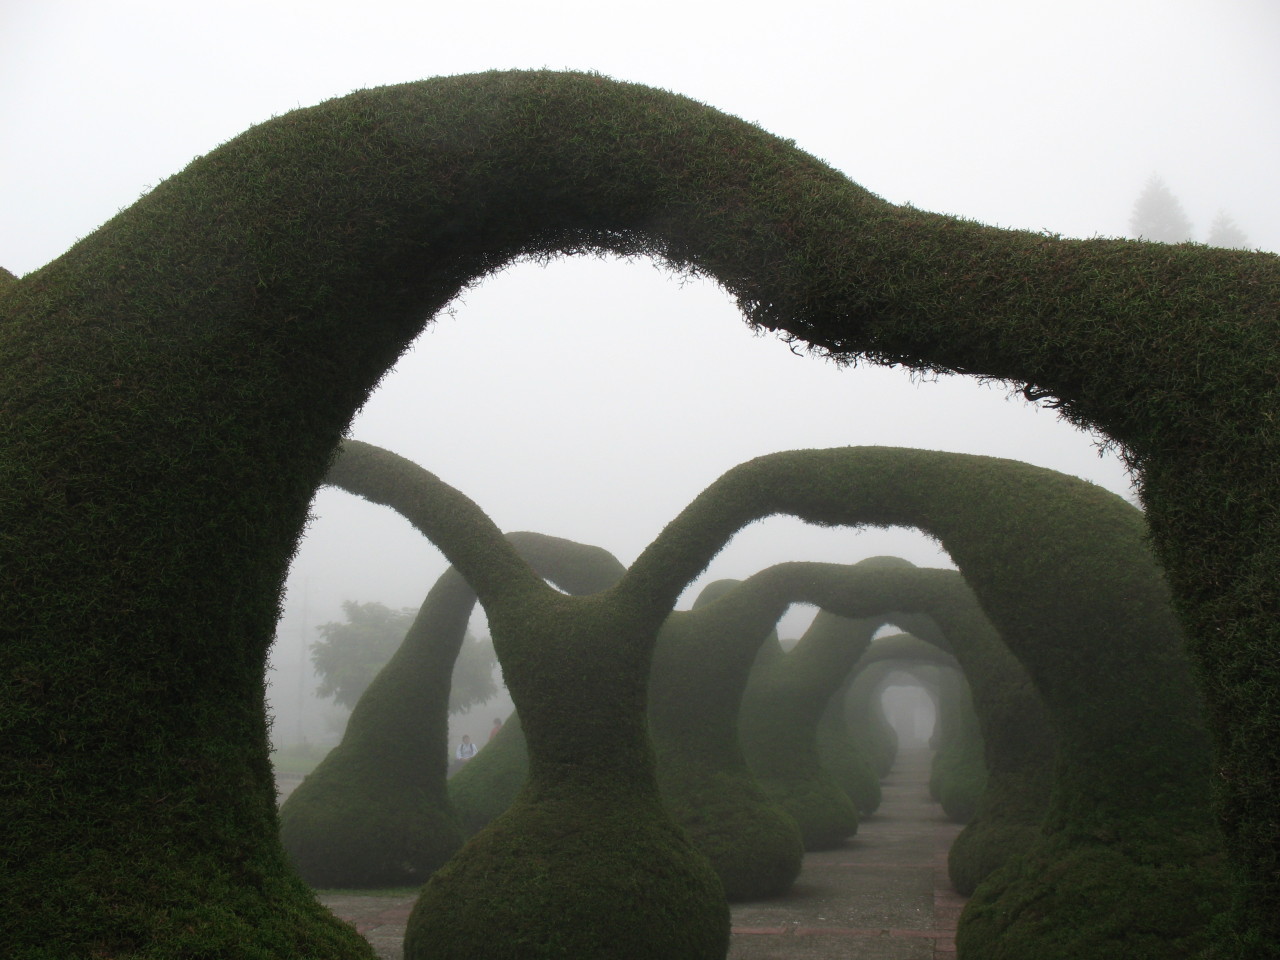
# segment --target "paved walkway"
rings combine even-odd
[[[927,795],[929,753],[918,751],[904,753],[884,785],[882,809],[862,824],[856,837],[837,850],[807,855],[798,882],[785,897],[732,906],[731,960],[955,960],[954,930],[964,899],[949,888],[945,855],[960,826],[944,819],[938,806]],[[339,916],[351,922],[370,941],[381,960],[401,960],[401,941],[414,896],[387,897],[321,893],[319,898]]]

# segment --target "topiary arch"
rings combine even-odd
[[[265,955],[339,956],[363,949],[352,932],[325,916],[284,868],[277,843],[261,684],[284,574],[314,491],[346,423],[423,325],[465,287],[517,258],[600,250],[644,256],[713,277],[737,299],[748,320],[835,356],[1006,380],[1114,439],[1137,473],[1156,551],[1169,574],[1210,708],[1221,819],[1243,892],[1226,947],[1254,958],[1280,945],[1280,700],[1277,431],[1280,258],[1256,253],[1106,240],[1074,241],[989,227],[888,204],[779,138],[685,98],[592,75],[522,71],[457,77],[364,91],[268,121],[197,160],[43,269],[0,287],[0,399],[4,412],[0,562],[4,578],[2,795],[6,941],[30,952],[53,938],[106,952],[204,953],[252,942]]]
[[[986,880],[962,920],[957,940],[1013,957],[1167,960],[1192,956],[1205,944],[1208,921],[1223,907],[1225,886],[1207,808],[1207,744],[1163,578],[1143,542],[1140,512],[1114,494],[1054,471],[987,457],[885,448],[851,448],[769,455],[739,466],[708,488],[662,532],[613,588],[584,599],[550,593],[474,504],[411,462],[368,444],[348,440],[334,470],[358,472],[362,496],[395,507],[467,571],[486,610],[513,697],[530,732],[530,778],[511,808],[429,881],[409,921],[404,948],[408,958],[581,954],[624,936],[632,956],[664,956],[677,941],[691,958],[715,949],[709,938],[695,948],[686,937],[708,931],[695,908],[700,869],[661,816],[643,724],[643,683],[661,622],[682,587],[736,529],[777,511],[828,524],[916,525],[937,537],[965,574],[892,564],[780,564],[752,577],[755,608],[809,602],[856,621],[888,610],[926,612],[957,649],[990,634],[994,623],[1040,689],[1061,737],[1056,786],[1043,833],[1012,864]],[[648,938],[645,914],[628,909],[629,871],[665,882],[643,896],[649,913],[666,919]],[[989,719],[1000,715],[998,687],[979,648],[964,657],[983,689]]]
[[[450,679],[477,596],[452,566],[435,582],[396,653],[374,679],[353,709],[341,740],[290,795],[280,808],[281,838],[293,867],[314,887],[389,887],[419,885],[460,848],[468,832],[453,808],[446,778]],[[611,585],[624,569],[606,550],[532,532],[508,533],[507,539],[536,572],[570,594],[592,593]],[[359,476],[342,475],[347,490],[359,491]]]

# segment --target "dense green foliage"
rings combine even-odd
[[[1052,918],[1057,898],[1070,903],[1077,887],[1093,885],[1091,851],[1110,864],[1118,852],[1135,867],[1123,894],[1129,911],[1146,912],[1157,927],[1169,904],[1166,870],[1182,870],[1187,849],[1214,850],[1216,841],[1208,806],[1208,752],[1202,721],[1164,581],[1145,545],[1141,514],[1119,497],[1070,477],[1008,461],[915,451],[864,448],[774,455],[735,468],[700,497],[668,531],[690,517],[750,516],[749,503],[785,504],[787,511],[809,519],[915,524],[936,536],[953,556],[987,616],[1039,689],[1059,736],[1057,780],[1044,838],[1023,855],[1045,860],[1017,882],[1042,888],[1025,894]],[[1226,881],[1210,855],[1193,872],[1200,891],[1193,910],[1180,906],[1179,925],[1199,922],[1203,944],[1205,924],[1222,903]],[[973,909],[964,916],[971,940],[1005,937],[1009,925],[1032,923],[1031,913],[1001,911],[994,897],[991,910]],[[896,609],[919,609],[923,591],[946,595],[957,575],[947,571],[917,571],[895,596]],[[1051,956],[1037,922],[1040,957]],[[822,600],[824,609],[863,616]],[[1047,862],[1068,863],[1068,868],[1048,872]],[[1124,839],[1103,849],[1100,837]],[[937,607],[927,610],[941,625],[944,621]],[[1105,912],[1105,899],[1091,900]],[[1101,934],[1109,928],[1084,926]]]
[[[316,887],[381,887],[420,884],[461,847],[465,836],[446,784],[447,730],[452,681],[476,595],[453,567],[435,583],[399,647],[358,702],[341,741],[280,807],[281,839],[293,865],[307,882]],[[570,593],[593,593],[615,581],[623,568],[607,551],[540,534],[512,533],[506,538],[536,571]],[[332,476],[344,489],[357,494],[362,488],[360,471],[337,468]]]
[[[899,747],[897,734],[885,715],[881,698],[883,683],[893,670],[890,664],[878,663],[851,674],[849,686],[843,706],[846,718],[855,738],[862,744],[874,772],[882,779],[890,773],[897,758]]]
[[[763,791],[745,761],[738,739],[738,716],[751,665],[762,643],[770,641],[777,621],[789,605],[789,578],[769,572],[742,582],[719,580],[702,589],[691,611],[671,612],[658,635],[651,672],[648,712],[658,765],[659,786],[668,811],[712,865],[730,901],[761,899],[786,892],[799,874],[803,857],[802,833],[794,818]]]
[[[283,579],[313,492],[352,413],[425,323],[468,285],[515,259],[601,249],[650,257],[718,279],[752,321],[834,356],[1005,380],[1112,438],[1137,472],[1153,544],[1172,585],[1216,733],[1215,781],[1240,897],[1223,942],[1251,959],[1280,950],[1280,700],[1277,428],[1280,258],[1257,253],[1101,239],[1079,241],[993,228],[887,203],[780,139],[679,96],[590,75],[532,72],[457,77],[365,91],[273,119],[198,159],[40,271],[0,286],[0,401],[7,417],[0,463],[0,566],[5,572],[2,839],[10,860],[0,877],[6,941],[16,957],[39,955],[48,944],[125,955],[368,956],[356,935],[320,910],[290,875],[278,844],[262,685]],[[677,592],[737,526],[768,511],[807,513],[810,488],[796,478],[829,474],[820,456],[772,487],[753,465],[713,488],[724,515],[635,568],[628,596],[653,622],[614,632],[625,650],[644,650]],[[646,769],[642,732],[618,715],[639,715],[648,654],[588,669],[583,633],[549,630],[564,601],[542,596],[528,641],[494,645],[532,703],[553,682],[591,674],[603,701],[602,721],[576,737],[597,752],[611,730],[631,740],[621,765]],[[1065,551],[1046,549],[980,570],[973,585],[1007,640],[1019,634],[1028,579],[1096,588],[1098,578]],[[442,518],[448,555],[495,605],[539,591],[485,538]],[[921,519],[971,577],[973,543],[941,521],[955,506],[945,495]],[[555,721],[521,708],[537,781],[541,753],[556,765]],[[1145,803],[1201,814],[1202,802],[1140,779]],[[1144,716],[1195,698],[1192,690],[1153,683],[1144,689]],[[889,494],[850,499],[887,524],[916,512]],[[1076,692],[1056,683],[1056,667],[1028,666],[1047,699],[1068,710]],[[1073,715],[1098,761],[1109,714],[1089,721],[1082,695]],[[1207,767],[1178,728],[1168,748],[1147,758]],[[1095,631],[1126,650],[1134,637],[1098,604]],[[954,494],[980,492],[979,469]]]
[[[853,678],[848,676],[835,695],[829,700],[820,720],[817,731],[817,746],[819,761],[836,783],[849,797],[858,813],[860,820],[872,814],[879,808],[882,798],[879,777],[874,768],[872,759],[862,740],[856,736],[847,716],[846,700]]]
[[[471,760],[448,779],[448,795],[465,836],[470,837],[488,825],[509,807],[523,786],[528,774],[528,752],[517,712],[507,720],[497,735]]]
[[[907,569],[899,574],[904,579],[938,580],[938,597],[925,615],[898,615],[897,621],[939,649],[950,651],[963,669],[964,680],[944,671],[937,678],[941,726],[931,786],[949,816],[968,824],[951,847],[948,861],[951,880],[957,890],[969,896],[980,882],[1012,856],[1027,850],[1038,835],[1055,777],[1056,740],[1048,710],[1026,670],[995,631],[961,575]],[[1081,637],[1081,646],[1092,647],[1092,638]],[[885,646],[878,654],[892,656],[893,648]]]
[[[989,784],[984,744],[968,685],[951,670],[942,676],[939,683],[940,701],[939,719],[942,733],[934,756],[930,782],[930,787],[948,817],[956,822],[968,824],[976,814],[980,799]]]
[[[461,847],[464,836],[446,785],[447,732],[451,684],[477,595],[458,571],[451,567],[436,581],[398,649],[356,705],[342,741],[287,799],[280,812],[282,840],[294,866],[308,883],[321,887],[372,887],[421,884]],[[533,571],[572,595],[594,593],[616,582],[623,568],[606,550],[544,535],[524,532],[507,534],[505,540]],[[411,488],[420,475],[403,462],[370,445],[349,441],[327,476],[326,482],[356,495],[375,497],[388,486]],[[412,496],[392,502],[412,524],[428,525]],[[414,490],[430,501],[431,489]]]
[[[885,606],[900,606],[884,618],[912,631],[931,646],[923,647],[914,639],[883,638],[872,645],[853,670],[851,689],[864,739],[879,746],[886,764],[897,741],[884,719],[879,698],[886,674],[900,660],[938,664],[912,669],[913,674],[929,681],[943,667],[959,663],[972,683],[973,702],[970,706],[970,685],[946,670],[941,674],[939,723],[931,787],[951,818],[969,823],[952,847],[948,863],[954,885],[966,894],[1011,856],[1028,848],[1046,811],[1056,752],[1046,708],[1025,670],[994,630],[963,577],[955,572],[919,569],[899,559],[893,567],[884,566],[878,593]],[[964,691],[951,690],[953,679]]]
[[[414,464],[369,444],[346,441],[326,480],[398,511],[445,551],[482,601],[529,749],[529,776],[514,802],[429,879],[410,918],[405,937],[405,957],[543,957],[600,955],[621,939],[635,957],[659,956],[681,942],[690,957],[717,957],[728,947],[728,913],[719,879],[662,809],[644,712],[649,662],[656,633],[683,585],[670,577],[659,592],[636,595],[634,566],[613,589],[578,597],[560,593],[543,581],[473,503]],[[598,578],[599,564],[587,567]]]
[[[792,650],[763,659],[751,673],[742,701],[739,726],[744,755],[764,790],[798,821],[806,850],[822,850],[838,846],[857,832],[858,812],[853,800],[819,760],[817,729],[827,706],[883,621],[876,618],[848,619],[821,611]]]

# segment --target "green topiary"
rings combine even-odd
[[[450,679],[476,597],[461,575],[451,567],[433,586],[399,649],[356,704],[341,741],[280,806],[281,839],[295,869],[311,886],[352,888],[419,885],[462,846],[464,835],[446,785],[447,730]],[[610,585],[623,569],[605,550],[535,533],[512,533],[506,538],[536,571],[570,593],[591,593]],[[360,476],[343,472],[341,486],[353,493],[360,492]]]
[[[820,763],[850,798],[858,813],[860,821],[873,814],[879,808],[882,798],[879,777],[875,771],[871,757],[863,743],[856,735],[847,718],[846,702],[853,679],[848,676],[824,709],[817,731],[817,746]]]
[[[823,850],[839,845],[857,832],[858,813],[853,800],[819,761],[817,729],[826,706],[881,624],[878,619],[849,619],[820,611],[811,626],[792,650],[756,665],[743,696],[739,724],[743,749],[751,768],[767,793],[800,823],[806,851]]]
[[[792,816],[772,800],[752,775],[739,745],[737,720],[748,673],[761,643],[769,638],[778,619],[788,607],[788,579],[765,572],[740,583],[721,579],[702,589],[691,611],[670,613],[658,636],[651,673],[648,711],[658,762],[658,776],[664,804],[715,870],[730,901],[753,900],[779,895],[789,889],[802,867],[803,851],[800,829]]]
[[[947,862],[954,889],[969,896],[980,882],[1012,856],[1027,850],[1038,835],[1049,801],[1056,758],[1056,741],[1046,706],[1025,670],[983,616],[975,615],[976,600],[959,575],[952,575],[951,602],[931,608],[948,628],[944,631],[933,616],[899,615],[897,619],[930,643],[954,653],[970,683],[944,670],[939,677],[940,730],[935,733],[935,770],[953,748],[958,757],[949,774],[959,777],[944,789],[944,776],[931,778],[931,794],[945,805],[951,817],[968,822],[952,845]],[[946,720],[955,705],[965,716]],[[959,733],[956,744],[948,741],[952,733]]]
[[[866,751],[873,770],[881,778],[887,777],[896,762],[898,751],[897,734],[884,713],[881,697],[884,682],[892,671],[892,665],[879,663],[852,674],[844,705],[845,714],[854,736]]]
[[[931,646],[910,638],[884,638],[871,645],[850,674],[863,691],[875,690],[876,696],[858,709],[889,730],[878,699],[886,669],[902,659],[954,666],[957,659],[973,682],[975,707],[968,706],[967,683],[962,712],[951,716],[956,697],[942,695],[931,791],[936,800],[946,795],[944,806],[952,818],[970,821],[952,848],[949,864],[956,887],[968,895],[980,880],[1033,839],[1046,810],[1055,750],[1045,706],[1024,670],[997,635],[960,573],[919,569],[902,559],[890,564],[881,561],[876,565],[858,564],[865,577],[859,585],[859,609],[878,609],[881,619],[912,629]]]
[[[935,754],[931,787],[936,784],[936,796],[946,815],[955,822],[969,824],[976,814],[980,800],[988,785],[986,753],[977,715],[974,710],[970,691],[953,670],[943,673],[941,688],[943,701],[951,700],[955,705],[947,714],[949,722],[946,727],[947,735]],[[961,683],[947,683],[948,676]]]
[[[469,838],[492,822],[510,806],[525,783],[529,769],[527,748],[517,712],[503,724],[502,729],[479,753],[448,780],[448,794],[465,836]]]
[[[1120,498],[1073,478],[1006,461],[949,454],[867,448],[847,451],[815,451],[765,457],[736,469],[706,491],[681,517],[725,506],[726,516],[750,516],[749,502],[771,502],[807,519],[914,523],[938,537],[960,567],[987,614],[1036,682],[1059,732],[1059,766],[1054,802],[1044,828],[1054,843],[1087,849],[1100,836],[1125,836],[1124,855],[1155,868],[1196,844],[1211,850],[1216,840],[1208,810],[1207,743],[1164,582],[1144,544],[1141,514]],[[1196,907],[1202,930],[1227,889],[1211,858],[1201,865]],[[1005,924],[1026,920],[997,910],[969,913],[962,923],[998,939]],[[1129,910],[1145,899],[1153,917],[1162,913],[1166,890],[1154,882],[1127,891]],[[945,591],[948,571],[918,571],[911,581],[916,591]],[[1054,889],[1040,892],[1038,901],[1053,914]],[[899,594],[899,610],[921,602]],[[1070,859],[1082,868],[1088,857],[1082,853]],[[1142,689],[1141,701],[1128,694]]]
[[[197,160],[41,270],[0,287],[0,399],[6,414],[0,470],[5,587],[2,836],[13,862],[0,881],[0,900],[13,905],[3,935],[18,957],[56,941],[77,949],[181,956],[224,936],[206,921],[171,923],[174,916],[225,917],[236,948],[278,957],[300,944],[312,955],[367,951],[290,879],[278,842],[262,687],[283,576],[327,461],[350,417],[425,322],[468,285],[517,258],[601,250],[647,256],[718,279],[753,321],[836,356],[1001,379],[1114,440],[1138,475],[1154,546],[1170,578],[1208,702],[1219,749],[1213,767],[1241,899],[1226,937],[1260,954],[1280,950],[1280,757],[1276,604],[1280,581],[1276,367],[1280,258],[1258,253],[1102,239],[1079,241],[991,228],[886,203],[785,142],[688,99],[591,75],[513,72],[457,77],[366,91],[270,120]]]

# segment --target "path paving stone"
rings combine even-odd
[[[926,751],[904,752],[883,786],[882,809],[862,823],[856,836],[838,849],[807,855],[799,879],[787,896],[732,906],[733,931],[727,960],[955,960],[954,927],[966,899],[953,892],[947,876],[946,853],[961,827],[946,820],[937,804],[929,800],[927,789],[930,754]],[[402,960],[401,939],[415,896],[375,896],[320,892],[319,899],[368,939],[381,960]]]
[[[784,897],[732,906],[733,933],[728,960],[955,960],[954,928],[965,899],[952,891],[947,874],[946,853],[962,827],[945,819],[939,806],[927,797],[930,753],[925,751],[904,752],[882,786],[883,800],[880,810],[861,824],[857,835],[838,849],[808,854],[795,887]]]

